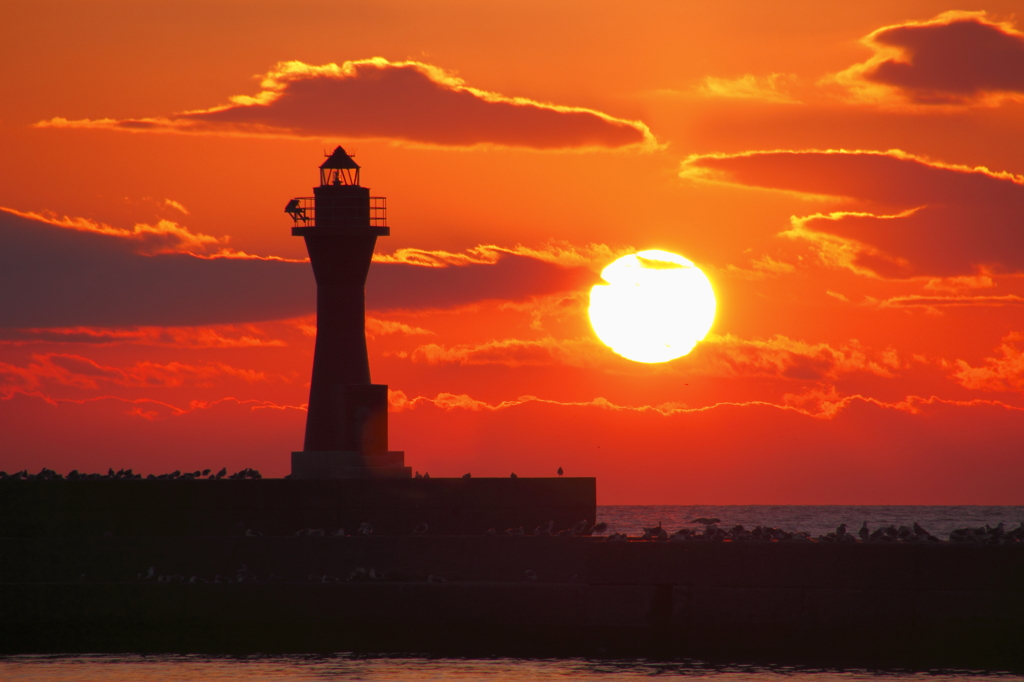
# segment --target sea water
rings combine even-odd
[[[20,656],[0,658],[0,679],[12,682],[173,682],[196,681],[238,682],[336,682],[361,681],[416,682],[452,681],[465,682],[610,682],[648,678],[682,678],[715,682],[853,682],[866,679],[875,682],[963,682],[1005,680],[1023,680],[1024,676],[1007,673],[958,670],[912,671],[854,669],[836,670],[790,666],[712,665],[696,661],[605,660],[572,658],[566,659],[516,659],[512,658],[452,659],[417,656],[363,656],[341,653],[329,656],[253,656],[242,658],[198,656],[88,655],[70,656]]]
[[[844,522],[855,533],[865,521],[871,530],[887,525],[910,526],[916,522],[933,535],[943,540],[947,539],[951,530],[964,527],[995,526],[1002,521],[1008,530],[1024,522],[1024,506],[928,506],[894,505],[674,505],[657,506],[622,505],[597,507],[597,519],[608,523],[608,533],[617,532],[640,536],[645,528],[660,524],[670,534],[682,528],[704,528],[695,520],[699,518],[719,518],[721,527],[730,528],[738,524],[749,530],[759,525],[777,527],[789,532],[807,531],[814,537],[833,531]]]

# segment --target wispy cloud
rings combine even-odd
[[[999,356],[986,358],[983,365],[975,367],[962,360],[956,362],[956,369],[953,376],[963,387],[974,390],[1001,391],[1024,391],[1024,334],[1018,332],[1007,335],[998,349]],[[1024,299],[1020,299],[1020,303],[1024,305]]]
[[[772,73],[766,76],[747,74],[734,79],[707,76],[698,88],[698,94],[707,97],[753,100],[783,104],[799,104],[800,100],[790,92],[797,79],[793,74]]]

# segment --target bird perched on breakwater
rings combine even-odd
[[[560,476],[562,476],[564,472],[562,467],[559,467],[557,471],[557,475]]]
[[[695,519],[690,523],[697,523],[707,525],[720,523],[721,521],[720,519],[712,517],[699,517]]]
[[[471,478],[471,473],[467,473],[463,475],[462,478],[467,479]]]
[[[515,479],[519,478],[518,477],[513,471],[510,476],[510,478]]]
[[[420,524],[416,526],[413,530],[413,534],[418,536],[424,534],[428,529],[428,524],[424,523],[420,523]]]
[[[357,531],[360,535],[368,536],[373,534],[373,526],[368,522],[363,522]]]

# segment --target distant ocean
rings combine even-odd
[[[685,527],[703,528],[693,521],[698,518],[718,518],[722,527],[742,525],[748,530],[758,525],[777,527],[789,532],[807,531],[814,537],[833,531],[844,522],[852,531],[857,531],[865,521],[871,530],[892,524],[911,526],[915,521],[939,539],[946,540],[951,530],[964,527],[995,526],[1002,521],[1010,529],[1024,522],[1024,506],[926,506],[892,505],[675,505],[654,506],[625,505],[621,506],[598,506],[597,519],[609,523],[608,533],[617,532],[640,536],[644,527],[656,526],[660,521],[669,534]]]
[[[419,656],[366,656],[341,653],[331,656],[270,656],[230,657],[146,655],[0,656],[0,680],[7,682],[165,682],[194,681],[241,682],[317,682],[332,681],[431,682],[435,681],[482,682],[613,682],[646,678],[680,677],[718,682],[853,682],[863,680],[886,682],[970,682],[974,680],[1023,680],[1022,675],[961,670],[937,670],[922,672],[853,669],[839,670],[785,666],[712,665],[692,660],[665,662],[647,660],[533,659],[494,658],[482,659],[448,659]],[[841,523],[857,529],[865,520],[872,529],[882,525],[912,525],[915,521],[943,540],[952,529],[1004,523],[1011,528],[1024,521],[1024,506],[863,506],[699,505],[639,506],[598,506],[598,519],[609,523],[608,531],[639,535],[644,528],[661,523],[670,533],[684,527],[698,527],[692,522],[699,517],[719,518],[722,526],[774,526],[791,532],[806,531],[815,536],[832,531]]]

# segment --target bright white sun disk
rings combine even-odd
[[[598,284],[591,289],[589,315],[594,331],[601,340],[618,354],[631,360],[647,363],[665,362],[687,354],[706,336],[715,318],[716,299],[710,282],[704,273],[686,258],[666,251],[649,250],[622,257],[606,267],[600,274],[607,284]]]

